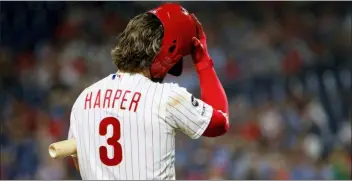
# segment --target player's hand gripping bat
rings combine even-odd
[[[73,156],[76,155],[77,151],[76,141],[73,139],[69,139],[71,140],[66,140],[54,143],[49,146],[48,150],[51,157],[56,159],[57,158],[61,158],[69,156]]]

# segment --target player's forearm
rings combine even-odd
[[[210,137],[215,137],[220,136],[227,132],[229,127],[228,114],[228,103],[226,94],[220,81],[217,76],[213,66],[209,66],[205,67],[196,66],[200,81],[201,95],[201,99],[205,102],[213,107],[213,113],[209,124],[207,128],[203,134],[203,136]],[[211,63],[207,65],[212,65]]]
[[[213,67],[209,67],[203,68],[201,69],[197,69],[198,74],[200,82],[201,94],[201,99],[205,102],[213,107],[214,109],[219,110],[227,114],[228,114],[228,103],[226,94],[222,85],[216,74],[216,73]]]

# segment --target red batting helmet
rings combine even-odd
[[[160,52],[156,56],[151,66],[151,76],[154,78],[162,78],[168,73],[172,75],[177,76],[181,75],[182,71],[182,57],[191,54],[192,42],[192,37],[196,37],[197,34],[196,25],[188,11],[178,4],[171,3],[167,3],[160,6],[148,12],[155,15],[161,22],[163,26],[164,32]]]

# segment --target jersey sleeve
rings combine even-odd
[[[166,111],[166,120],[175,130],[180,130],[187,135],[193,139],[196,139],[200,137],[206,129],[211,119],[212,115],[213,108],[201,100],[196,98],[184,88],[179,87],[177,84],[170,84],[170,88],[169,93],[167,98]]]

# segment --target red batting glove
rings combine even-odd
[[[192,40],[193,45],[192,58],[198,72],[206,68],[212,68],[213,66],[213,62],[211,58],[208,53],[206,39],[206,35],[201,24],[195,16],[196,15],[192,14],[192,18],[195,22],[197,27],[197,33],[198,39],[197,37],[193,37]]]

